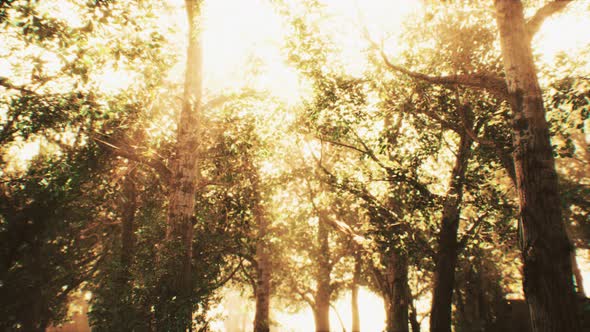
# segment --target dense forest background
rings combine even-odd
[[[0,307],[0,331],[120,331],[362,331],[590,331],[590,303],[584,290],[590,286],[590,34],[590,1],[495,0],[485,1],[387,0],[211,0],[5,0],[0,2]]]

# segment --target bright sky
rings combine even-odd
[[[279,17],[266,0],[225,0],[221,1],[206,1],[205,11],[204,54],[205,86],[210,90],[239,88],[248,78],[248,61],[255,59],[262,65],[263,74],[256,81],[256,87],[269,90],[273,94],[291,102],[296,102],[301,96],[302,86],[296,73],[288,67],[282,59],[280,48],[287,29],[283,26]],[[366,23],[371,34],[377,40],[391,33],[390,41],[395,38],[395,33],[400,29],[403,16],[420,9],[419,1],[407,0],[325,0],[329,13],[334,15],[332,25],[337,40],[342,44],[344,51],[342,57],[349,73],[359,74],[364,70],[362,49],[367,45],[359,35],[358,26],[359,16]],[[547,22],[535,40],[535,49],[543,53],[543,61],[551,62],[559,51],[574,50],[590,42],[589,34],[576,33],[590,27],[590,18],[577,14],[573,19],[569,17],[559,16]],[[382,299],[373,293],[363,290],[360,297],[362,331],[379,331],[383,329],[385,317]],[[297,314],[275,311],[274,316],[282,325],[281,331],[308,332],[314,329],[313,315],[308,308]],[[349,296],[337,301],[335,305],[342,318],[346,328],[351,328]],[[331,315],[331,324],[334,329],[340,329],[340,324],[333,309]],[[246,326],[251,326],[252,308],[244,307],[248,317]],[[226,313],[236,314],[235,308],[225,307]],[[217,325],[223,332],[226,325],[219,321]],[[590,273],[586,270],[586,282],[590,284]],[[427,328],[428,321],[424,319],[423,328]],[[429,303],[425,301],[422,307],[427,307]]]
[[[209,89],[234,89],[240,86],[247,75],[248,61],[255,59],[262,64],[264,74],[256,82],[257,87],[269,90],[273,94],[291,102],[297,101],[300,97],[302,88],[296,73],[287,67],[282,59],[280,49],[286,30],[277,14],[273,10],[268,1],[262,0],[219,0],[207,2],[205,10],[204,54],[205,86]],[[360,74],[364,68],[362,50],[366,45],[358,32],[359,13],[363,21],[367,23],[370,32],[377,41],[388,33],[394,38],[401,25],[404,16],[420,9],[420,2],[412,0],[325,0],[329,12],[334,15],[333,29],[338,30],[336,37],[345,50],[342,56],[347,66],[347,70],[353,74]],[[534,44],[535,49],[543,54],[543,61],[552,62],[558,52],[578,50],[581,45],[588,45],[590,41],[590,34],[580,33],[590,27],[590,17],[578,14],[574,9],[572,15],[561,15],[547,21],[539,33]],[[385,317],[382,298],[363,289],[360,300],[362,331],[380,331],[384,326]],[[275,312],[275,317],[282,325],[281,331],[313,331],[314,326],[312,312],[308,309],[293,315],[285,312]],[[350,328],[350,314],[349,297],[336,301],[336,307],[342,317],[346,328]],[[332,309],[331,324],[334,329],[340,329],[340,324]],[[585,264],[586,289],[590,289],[590,271]],[[247,311],[250,318],[246,327],[251,325],[251,307]],[[217,326],[224,332],[224,324],[220,321]],[[427,328],[428,321],[424,319],[423,328]],[[429,305],[427,300],[423,305]]]
[[[216,0],[205,1],[203,46],[204,58],[204,85],[209,94],[217,94],[237,89],[246,85],[268,90],[272,94],[294,104],[305,93],[297,73],[286,65],[281,52],[284,36],[288,31],[268,0]],[[325,0],[329,12],[334,15],[333,27],[338,30],[337,40],[341,42],[345,51],[342,57],[348,68],[353,74],[363,72],[363,63],[361,50],[366,46],[358,32],[358,13],[378,41],[386,31],[394,34],[400,29],[403,16],[421,8],[418,0]],[[534,43],[535,49],[543,53],[543,61],[551,62],[557,53],[562,51],[573,52],[581,46],[590,44],[590,34],[586,33],[590,24],[590,17],[582,15],[582,10],[570,10],[567,15],[558,16],[550,20],[544,25]],[[379,331],[383,326],[384,316],[382,299],[364,289],[360,296],[361,320],[364,331]],[[308,309],[297,315],[277,312],[276,317],[283,325],[291,327],[293,331],[307,332],[313,330],[313,317]],[[102,86],[107,90],[117,91],[132,83],[126,72],[114,72],[104,74]],[[163,23],[183,25],[186,19],[182,9],[183,0],[169,0],[178,6],[178,15],[162,17]],[[19,162],[29,160],[40,150],[38,145],[22,142]],[[336,305],[346,327],[350,326],[348,299],[338,300]],[[184,61],[170,73],[170,78],[182,78]],[[178,45],[186,45],[184,33],[178,33]],[[254,63],[260,64],[259,75],[253,78]],[[586,289],[590,289],[590,274],[586,268],[585,275],[587,284]],[[332,324],[335,328],[341,326],[334,315]],[[0,75],[7,75],[2,69],[6,63],[0,62]],[[575,6],[587,6],[586,1],[578,1]],[[68,6],[62,6],[60,10],[67,14]]]

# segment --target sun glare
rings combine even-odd
[[[276,98],[290,106],[296,105],[310,94],[305,79],[287,63],[284,52],[285,40],[289,32],[285,22],[269,0],[218,0],[204,2],[202,43],[203,49],[203,82],[205,98],[249,88],[267,92],[269,98]],[[372,39],[379,42],[385,40],[385,52],[394,55],[399,51],[398,42],[404,19],[422,9],[423,1],[415,0],[323,0],[326,11],[326,22],[323,26],[342,50],[337,56],[345,71],[352,76],[361,77],[368,67],[367,54],[368,43],[362,30],[365,26]],[[585,10],[576,10],[576,6],[588,6],[587,2],[579,1],[563,15],[554,16],[543,25],[533,45],[544,63],[554,63],[560,52],[578,52],[581,45],[590,45],[590,18]],[[212,328],[216,331],[241,331],[250,329],[254,310],[252,301],[233,289],[226,288],[221,291],[222,302],[212,310]],[[362,287],[358,296],[362,331],[382,331],[385,325],[385,314],[382,297]],[[115,65],[106,65],[103,71],[91,77],[105,94],[116,94],[137,83],[138,74]],[[306,307],[295,313],[272,308],[271,317],[278,326],[270,331],[299,332],[313,331],[315,327],[312,310]],[[46,147],[38,140],[17,142],[5,150],[8,162],[4,170],[11,172],[22,170]],[[183,9],[184,0],[168,0],[177,11],[163,14],[159,18],[162,26],[178,28],[179,32],[166,36],[184,52],[186,45],[186,15]],[[60,15],[72,26],[83,26],[83,20],[74,1],[41,1],[41,10]],[[330,314],[330,323],[333,330],[349,330],[351,325],[351,294],[347,292],[335,302]],[[321,157],[322,145],[317,139],[301,143],[301,153],[307,162]],[[38,57],[44,60],[49,74],[58,74],[63,61],[57,54],[44,50]],[[0,49],[0,76],[11,76],[18,85],[21,72],[10,72],[7,68],[20,68],[12,63],[16,57],[12,55],[10,62]],[[590,252],[580,251],[580,264],[583,271],[586,289],[590,289]],[[180,61],[168,73],[167,80],[178,83],[183,81],[185,61]],[[276,161],[263,161],[260,171],[263,176],[277,176],[281,173]],[[165,114],[160,123],[148,128],[148,135],[162,135],[161,129],[163,123],[170,124],[175,120]],[[426,171],[434,174],[443,165],[452,165],[452,159],[447,160],[437,159]],[[418,303],[420,312],[428,311],[430,297],[426,294]],[[381,122],[359,134],[365,137],[381,131]],[[294,112],[285,112],[282,123],[295,121]],[[108,41],[96,39],[96,43],[108,48]],[[442,185],[434,191],[446,192],[447,188]],[[87,292],[83,295],[85,300],[90,300],[92,293]],[[0,116],[0,123],[6,116],[5,110]],[[22,72],[31,72],[30,68],[22,68]],[[49,86],[58,92],[60,87]],[[448,183],[445,177],[440,183]],[[359,179],[365,175],[359,172]],[[287,0],[295,3],[299,0]]]
[[[220,304],[212,310],[211,317],[218,317],[210,324],[214,331],[239,332],[250,330],[254,313],[253,304],[238,291],[234,289],[224,289],[223,298]],[[365,288],[359,288],[358,301],[361,331],[382,331],[385,325],[385,315],[383,301],[381,297]],[[271,332],[307,332],[315,330],[314,315],[308,306],[295,313],[291,313],[287,311],[271,309],[271,318],[275,323],[271,328]],[[334,330],[349,330],[352,323],[352,316],[351,295],[349,292],[335,302],[330,311],[330,324]]]
[[[565,13],[549,18],[543,25],[533,43],[533,48],[540,53],[544,62],[549,63],[553,63],[557,55],[562,52],[570,54],[570,55],[580,49],[580,45],[590,45],[590,34],[581,32],[587,31],[590,24],[590,18],[582,7],[588,6],[588,2],[584,1],[578,1],[571,4]]]

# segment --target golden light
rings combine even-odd
[[[590,34],[581,32],[587,31],[590,26],[590,18],[587,14],[588,1],[576,1],[569,5],[567,10],[563,13],[549,18],[543,25],[533,41],[533,49],[539,52],[543,62],[550,64],[554,63],[557,55],[563,52],[571,56],[579,53],[580,49],[587,48],[590,44]]]
[[[286,63],[282,48],[288,31],[283,20],[268,0],[218,0],[205,2],[203,10],[203,49],[204,87],[206,96],[217,95],[247,87],[270,92],[269,96],[277,97],[293,106],[309,93],[305,83],[295,70]],[[360,76],[366,68],[365,50],[368,45],[361,32],[361,24],[365,24],[371,36],[376,40],[387,39],[385,52],[395,54],[398,49],[397,40],[404,18],[421,9],[422,2],[417,0],[323,0],[329,17],[325,27],[342,49],[338,59],[350,75]],[[542,62],[553,63],[559,52],[577,52],[581,45],[590,45],[590,34],[584,33],[590,26],[590,17],[580,14],[586,12],[572,7],[567,13],[548,20],[534,40],[534,49],[541,54]],[[252,319],[252,302],[226,289],[220,306],[214,309],[212,327],[218,330],[235,331],[227,328],[233,323],[250,328]],[[362,331],[381,331],[384,326],[385,316],[382,298],[362,287],[358,296]],[[105,93],[115,93],[123,90],[133,84],[135,78],[131,72],[111,66],[94,78]],[[175,12],[163,13],[160,19],[163,27],[179,27],[179,33],[168,36],[178,47],[180,53],[184,53],[186,45],[185,37],[186,23],[182,0],[169,0]],[[313,315],[308,308],[296,314],[275,310],[272,315],[281,326],[280,331],[314,331]],[[4,151],[10,157],[6,170],[22,169],[40,150],[40,142],[19,142]],[[350,293],[337,300],[331,312],[331,325],[334,330],[341,330],[341,323],[348,330],[351,325]],[[76,8],[70,1],[58,2],[47,1],[45,10],[57,13],[73,25],[81,24]],[[306,159],[318,157],[321,147],[317,140],[304,144],[303,153]],[[590,264],[588,252],[584,250],[580,263],[585,279],[586,289],[590,289]],[[170,81],[182,82],[185,62],[180,61],[167,76]],[[7,60],[0,58],[0,76],[15,76],[9,70]],[[276,174],[274,163],[265,162],[261,171],[266,174]],[[57,62],[57,54],[46,53],[42,56],[49,63]],[[421,307],[428,307],[427,297],[421,301]],[[580,1],[571,6],[587,6],[586,2]],[[293,120],[293,114],[286,114],[285,119]],[[91,297],[91,293],[85,293],[86,301]]]

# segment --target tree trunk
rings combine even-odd
[[[198,158],[202,84],[202,61],[200,41],[200,13],[202,0],[185,0],[189,26],[189,38],[182,110],[178,124],[175,154],[171,162],[171,182],[169,190],[169,199],[166,236],[166,242],[161,257],[164,262],[163,291],[164,297],[162,301],[159,316],[159,330],[170,330],[177,331],[190,329],[192,318],[192,309],[193,305],[191,297],[192,290],[191,269],[193,229],[192,222],[194,218],[196,188],[199,174],[198,167]]]
[[[457,250],[458,242],[457,238],[460,215],[460,210],[463,194],[463,183],[470,155],[472,140],[466,132],[460,135],[460,140],[454,167],[452,171],[449,188],[445,199],[442,216],[441,229],[438,240],[438,251],[435,266],[433,295],[431,308],[430,323],[430,332],[451,332],[451,320],[452,298],[455,276],[455,269],[457,261]],[[471,129],[472,125],[470,118],[470,114],[465,114],[466,119],[466,123]]]
[[[570,256],[572,247],[568,239],[562,218],[558,188],[558,182],[542,97],[530,44],[530,39],[525,24],[522,4],[520,0],[495,0],[497,25],[499,30],[505,71],[513,117],[514,160],[520,207],[520,220],[522,224],[522,233],[521,246],[524,265],[524,291],[530,309],[533,331],[569,331],[576,332],[581,330],[577,314]]]
[[[409,304],[407,300],[408,284],[408,263],[406,254],[391,250],[387,257],[385,277],[385,283],[386,292],[384,295],[386,314],[386,332],[409,332],[409,328],[408,324],[409,320],[408,313]]]
[[[270,276],[271,278],[270,264],[268,250],[263,238],[258,241],[256,249],[257,271],[256,303],[254,326],[254,332],[268,332],[270,329],[269,310],[270,300]]]
[[[351,289],[351,302],[352,314],[351,312],[352,320],[352,332],[360,332],[360,323],[358,303],[358,298],[359,286],[361,274],[361,266],[362,262],[360,252],[357,250],[355,253],[355,262],[354,271]]]
[[[247,165],[250,169],[252,187],[254,195],[254,204],[253,209],[254,215],[258,228],[258,232],[256,250],[256,276],[257,276],[255,293],[256,297],[256,303],[254,323],[254,332],[269,332],[270,328],[269,310],[270,300],[270,290],[271,268],[267,239],[268,233],[268,222],[262,202],[260,184],[259,178],[257,170],[249,160]]]
[[[123,186],[123,201],[121,241],[121,263],[123,270],[122,279],[123,282],[128,283],[131,277],[130,270],[132,264],[135,242],[134,229],[135,215],[137,208],[137,190],[135,186],[134,172],[132,172],[126,176]]]
[[[331,291],[331,282],[330,275],[331,271],[330,260],[329,235],[329,231],[327,223],[324,219],[324,215],[320,214],[320,219],[318,223],[318,229],[317,238],[319,246],[319,250],[317,274],[316,277],[317,287],[315,299],[315,306],[314,313],[317,332],[330,332],[330,324],[329,315]]]
[[[133,317],[129,317],[130,313],[133,309],[131,304],[132,290],[132,278],[131,271],[135,246],[134,226],[135,220],[135,215],[137,208],[137,189],[135,185],[134,170],[125,176],[122,189],[121,220],[122,221],[121,228],[120,261],[121,265],[118,270],[115,282],[119,284],[115,288],[119,293],[119,303],[117,308],[113,308],[115,317],[113,321],[120,324],[119,329],[122,331],[133,331]]]
[[[408,286],[407,293],[407,299],[409,306],[410,312],[409,316],[410,324],[412,331],[413,332],[419,332],[421,331],[421,327],[419,321],[418,323],[417,315],[417,311],[415,306],[414,301],[410,288]]]

